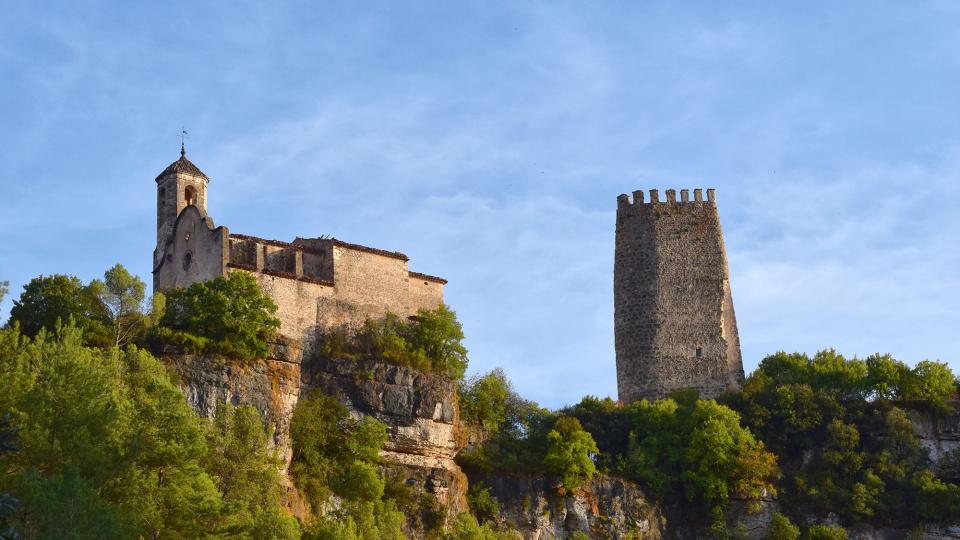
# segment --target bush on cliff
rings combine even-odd
[[[948,521],[960,517],[960,487],[936,477],[930,470],[929,456],[917,437],[909,415],[903,407],[919,408],[922,415],[941,410],[955,391],[954,376],[944,363],[921,361],[913,369],[887,355],[874,355],[864,360],[848,359],[829,349],[813,355],[778,353],[767,357],[747,380],[742,393],[725,396],[725,402],[740,412],[745,424],[779,456],[784,476],[780,491],[784,506],[799,515],[836,513],[844,522],[913,527],[922,519]]]
[[[163,365],[147,353],[131,347],[124,351],[84,347],[79,329],[67,325],[53,335],[42,329],[33,340],[12,329],[0,330],[0,408],[10,411],[20,431],[20,451],[0,455],[0,492],[8,491],[21,501],[10,521],[26,537],[57,537],[66,529],[76,537],[119,538],[142,537],[201,537],[205,534],[288,538],[295,535],[297,526],[276,504],[280,486],[274,481],[276,465],[255,429],[263,429],[258,416],[247,409],[242,420],[221,420],[212,435],[210,423],[197,417]]]
[[[584,430],[576,418],[561,416],[556,421],[547,435],[546,450],[543,463],[548,473],[561,479],[562,485],[569,490],[575,489],[591,478],[596,472],[596,467],[592,458],[598,453],[598,449],[591,435]]]
[[[269,350],[268,342],[280,327],[280,321],[274,317],[277,307],[270,297],[262,292],[254,277],[244,272],[232,272],[226,278],[218,277],[209,281],[195,283],[189,287],[173,289],[167,293],[165,310],[159,327],[155,328],[150,338],[151,342],[156,345],[172,343],[191,353],[213,353],[246,360],[266,356]]]
[[[773,516],[768,530],[765,536],[766,540],[798,540],[800,537],[800,530],[788,517],[781,513],[777,512]]]
[[[594,460],[598,450],[592,436],[582,428],[576,419],[553,413],[536,405],[532,402],[519,400],[513,402],[509,401],[504,415],[506,419],[498,430],[486,433],[488,438],[477,446],[460,452],[456,461],[468,470],[485,474],[496,473],[528,474],[552,476],[558,478],[565,489],[575,489],[591,478],[596,471]]]
[[[334,398],[314,393],[298,402],[291,417],[290,432],[293,454],[289,470],[295,484],[310,504],[316,515],[305,533],[304,538],[329,539],[353,538],[362,539],[404,539],[401,526],[404,522],[404,515],[398,511],[396,501],[384,496],[385,481],[379,467],[380,459],[379,455],[387,438],[386,425],[367,415],[358,420],[352,418],[346,408]],[[340,499],[338,510],[324,514],[325,507],[332,494]]]
[[[653,403],[642,401],[626,407],[623,413],[629,418],[630,428],[626,453],[616,457],[617,470],[628,477],[640,481],[658,495],[672,501],[683,499],[704,509],[716,506],[723,507],[732,496],[754,499],[775,491],[772,481],[777,475],[776,457],[742,425],[736,412],[711,400],[697,400],[695,394],[675,394],[675,399],[659,400]]]
[[[512,407],[511,403],[520,399],[515,392],[502,369],[496,368],[488,373],[471,377],[458,383],[458,401],[460,408],[461,420],[488,433],[496,433],[507,420],[508,410]]]
[[[320,354],[332,359],[369,359],[402,365],[426,372],[441,372],[455,380],[461,379],[467,367],[467,351],[462,343],[464,336],[461,325],[456,318],[456,314],[444,304],[434,310],[420,309],[414,321],[403,321],[396,314],[390,313],[379,319],[367,319],[359,330],[352,332],[347,328],[332,329],[323,336]]]

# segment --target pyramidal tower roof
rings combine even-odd
[[[181,154],[179,159],[172,163],[167,167],[157,176],[156,181],[170,174],[180,173],[203,178],[209,180],[209,179],[198,167],[185,157],[185,147],[182,143],[181,148]]]

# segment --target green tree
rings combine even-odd
[[[497,499],[491,493],[489,488],[481,482],[470,482],[467,498],[470,509],[472,513],[477,519],[481,523],[493,520],[499,515],[501,507]]]
[[[580,486],[584,480],[589,480],[596,473],[596,468],[593,458],[599,451],[591,435],[583,429],[578,420],[572,417],[559,417],[547,436],[547,446],[544,465],[549,473],[560,477],[563,485],[566,489],[573,489]]]
[[[405,517],[401,512],[397,511],[392,501],[353,501],[346,503],[342,509],[330,515],[315,518],[303,535],[303,540],[404,540],[406,536],[401,528]]]
[[[848,537],[847,532],[843,529],[844,528],[826,525],[812,525],[807,532],[807,540],[846,540]]]
[[[2,408],[12,410],[19,426],[23,451],[2,457],[4,469],[24,481],[1,485],[21,500],[20,510],[24,516],[43,516],[46,495],[72,500],[89,501],[91,508],[100,508],[99,499],[111,505],[112,512],[123,530],[132,530],[143,536],[165,535],[194,537],[218,528],[223,509],[216,486],[200,465],[206,451],[203,426],[157,359],[132,348],[124,352],[83,347],[79,330],[67,325],[55,337],[43,331],[33,340],[20,336],[14,329],[0,330],[0,380]]]
[[[489,523],[483,525],[479,524],[475,517],[465,512],[458,515],[454,520],[449,531],[443,536],[444,540],[518,540],[523,537],[516,531],[503,530],[503,531],[492,528]]]
[[[412,348],[417,351],[422,351],[431,362],[435,370],[446,373],[451,379],[458,380],[462,378],[468,365],[467,351],[462,343],[464,336],[461,325],[457,319],[455,312],[445,305],[433,310],[419,309],[417,317],[417,323],[413,325],[410,340]]]
[[[134,336],[143,330],[145,323],[145,318],[143,305],[145,296],[145,283],[137,277],[130,274],[122,265],[118,264],[105,272],[103,281],[96,280],[92,282],[90,286],[107,310],[112,328],[114,344],[119,347],[126,345]]]
[[[106,308],[99,300],[96,289],[88,285],[84,285],[77,277],[58,274],[49,276],[40,276],[31,280],[25,287],[19,298],[14,301],[10,314],[9,325],[18,324],[21,332],[30,337],[36,336],[42,328],[53,332],[59,323],[65,324],[71,320],[83,332],[85,344],[96,346],[112,346],[108,324],[109,319]]]
[[[207,433],[208,453],[205,469],[211,474],[230,512],[230,521],[223,529],[232,536],[248,534],[255,538],[298,538],[299,528],[294,518],[280,511],[280,468],[282,463],[270,443],[271,432],[264,425],[259,412],[252,406],[235,407],[227,403],[221,403],[217,408],[211,428]]]
[[[387,439],[386,428],[383,423],[366,416],[359,420],[352,419],[344,406],[331,397],[318,394],[313,394],[299,401],[291,417],[290,432],[293,454],[289,471],[297,486],[315,509],[319,509],[331,492],[349,500],[370,501],[378,500],[384,493],[384,480],[374,465],[379,462],[379,453]]]
[[[18,476],[14,481],[22,501],[22,511],[17,513],[14,525],[26,538],[87,539],[124,539],[134,536],[129,523],[124,522],[116,507],[99,496],[95,487],[74,468],[68,468],[65,472],[46,476],[42,475],[34,468]]]
[[[943,362],[925,360],[917,363],[907,378],[906,388],[904,397],[908,399],[923,400],[927,401],[940,410],[946,410],[948,406],[946,402],[956,394],[956,382],[952,371],[947,364]]]
[[[692,428],[684,455],[685,470],[682,476],[687,486],[688,500],[702,497],[709,501],[725,504],[732,495],[755,499],[775,490],[771,482],[777,471],[775,456],[765,450],[763,443],[756,441],[752,434],[740,425],[740,419],[735,411],[710,400],[696,402],[690,415],[689,424]]]
[[[251,359],[264,356],[269,352],[268,342],[280,327],[280,321],[273,316],[278,306],[262,292],[254,277],[244,272],[232,272],[228,276],[194,284],[187,288],[175,289],[167,293],[165,314],[161,321],[161,327],[154,333],[154,339],[161,342],[171,341],[184,347],[191,352],[217,353],[242,359]]]
[[[8,493],[0,492],[0,540],[14,539],[16,533],[10,521],[17,507],[17,500]],[[18,429],[12,426],[12,416],[8,411],[0,419],[0,454],[17,451],[19,448],[19,442]]]
[[[458,386],[458,393],[461,417],[467,423],[478,426],[490,433],[496,432],[507,420],[507,410],[514,393],[511,387],[510,383],[502,369],[497,368],[482,376],[475,376],[460,382]]]
[[[909,369],[906,365],[887,354],[876,354],[870,356],[866,359],[868,387],[872,396],[877,399],[888,400],[900,398],[904,391],[904,386],[909,375]]]
[[[790,521],[790,519],[786,516],[778,512],[773,515],[770,526],[766,535],[766,540],[798,540],[800,537],[800,529]]]
[[[9,290],[9,281],[0,281],[0,304],[2,304],[4,298]]]

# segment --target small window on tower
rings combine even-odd
[[[184,271],[188,271],[192,263],[192,254],[191,252],[187,252],[184,257],[183,263],[183,267]]]
[[[702,348],[698,347],[697,349],[696,347],[696,358],[702,358]]]
[[[184,194],[184,199],[187,205],[194,205],[196,202],[196,197],[194,188],[191,186],[186,186]]]

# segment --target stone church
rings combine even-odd
[[[224,226],[216,226],[207,212],[209,178],[186,157],[182,145],[180,158],[172,163],[157,176],[157,243],[153,259],[153,289],[157,291],[180,287],[226,275],[231,272],[246,272],[254,276],[263,290],[272,297],[278,307],[277,317],[281,320],[280,334],[302,341],[306,348],[313,344],[321,330],[337,326],[362,323],[366,318],[383,316],[388,311],[403,316],[413,316],[420,308],[433,309],[442,304],[445,279],[408,270],[408,256],[402,253],[357,245],[326,237],[295,238],[291,243],[232,233]]]

